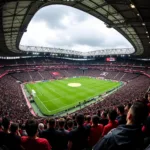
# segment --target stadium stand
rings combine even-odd
[[[32,81],[30,77],[28,72],[24,72],[26,73],[15,73],[11,75],[12,77],[19,81],[26,82]]]
[[[25,109],[27,113],[28,111],[27,115],[25,114],[20,114],[20,116],[16,118],[18,119],[21,115],[23,119],[27,118],[22,116],[29,116],[30,116],[23,96],[20,87],[19,83],[16,82],[19,81],[24,82],[35,81],[39,81],[44,79],[45,80],[54,79],[57,77],[52,75],[53,72],[58,72],[60,77],[62,77],[84,76],[103,77],[107,79],[118,80],[126,81],[130,81],[130,82],[118,91],[115,93],[107,97],[104,102],[100,102],[99,104],[92,105],[79,111],[79,112],[93,114],[97,113],[99,110],[102,111],[102,107],[104,109],[114,108],[112,107],[119,105],[119,103],[125,104],[129,102],[133,102],[138,99],[141,99],[144,94],[144,92],[148,89],[149,85],[149,78],[143,75],[128,73],[108,71],[103,71],[91,69],[85,70],[85,71],[81,69],[70,69],[66,70],[66,69],[62,70],[56,69],[58,70],[50,71],[33,71],[12,73],[5,76],[0,80],[1,88],[1,100],[3,104],[1,106],[2,114],[8,113],[6,108],[8,108],[14,112],[10,114],[7,114],[12,120],[15,113],[16,115],[18,111],[23,113]],[[4,69],[1,69],[2,73],[3,73],[11,68],[4,67]],[[22,69],[23,67],[24,66],[17,66],[17,68],[13,66],[13,69]],[[15,111],[15,103],[16,105],[16,101],[18,101],[17,106],[19,106]],[[6,98],[7,96],[8,94],[10,98]],[[30,67],[34,69],[34,66]],[[93,109],[95,111],[90,111]],[[24,67],[26,68],[26,64]],[[6,105],[8,104],[9,106]],[[22,109],[20,110],[17,109]]]
[[[69,149],[76,150],[80,150],[84,148],[90,150],[94,146],[93,150],[104,149],[103,148],[108,137],[108,132],[119,132],[111,129],[115,128],[119,130],[128,130],[129,126],[124,124],[124,128],[120,128],[118,120],[117,108],[121,103],[124,108],[131,105],[138,105],[135,109],[139,109],[140,113],[143,114],[143,110],[141,110],[140,105],[136,102],[141,101],[149,106],[148,102],[150,95],[145,98],[145,94],[149,87],[149,69],[143,65],[142,66],[133,65],[132,62],[128,63],[103,63],[95,64],[95,61],[90,64],[82,64],[71,62],[67,65],[68,62],[58,61],[50,61],[50,68],[46,68],[47,63],[47,59],[37,59],[33,59],[20,61],[11,61],[13,64],[6,63],[1,67],[0,72],[2,76],[0,80],[0,130],[0,147],[4,149],[4,147],[10,148],[9,144],[16,149],[21,149],[23,147],[27,149],[40,146],[49,149],[60,150],[64,146],[63,150]],[[47,80],[51,80],[70,77],[74,77],[75,76],[84,76],[99,77],[104,79],[125,81],[125,85],[114,93],[106,97],[101,101],[96,102],[77,111],[61,118],[57,116],[53,119],[48,120],[38,116],[33,116],[31,112],[32,108],[28,106],[26,102],[19,83]],[[128,117],[128,122],[132,128],[130,131],[135,138],[133,142],[129,136],[130,144],[133,144],[133,149],[137,147],[142,150],[149,145],[149,116],[146,122],[140,120],[143,127],[139,127],[138,125],[132,121],[132,117]],[[39,131],[38,140],[30,141],[31,137],[38,129],[37,125],[42,123],[47,131]],[[5,123],[9,121],[5,118],[9,118],[11,122],[19,124],[19,130],[17,126],[12,124],[9,129],[11,133],[8,133],[8,129],[5,129]],[[106,113],[105,120],[107,120],[107,115],[108,113],[108,123],[104,124],[102,115],[104,111]],[[27,126],[32,125],[34,133],[29,133]],[[144,137],[139,139],[137,138],[137,134],[142,134],[143,131]],[[125,115],[131,114],[130,110],[128,107],[125,112]],[[84,121],[84,117],[88,118],[89,115],[92,120]],[[67,123],[69,121],[73,123],[68,129]],[[12,144],[11,140],[15,140],[19,144]],[[142,145],[140,141],[144,140],[144,145]],[[52,133],[52,137],[48,137],[50,133]],[[101,138],[101,142],[97,142],[99,138]],[[138,141],[139,145],[133,143]],[[31,146],[30,142],[36,144]],[[138,112],[138,118],[140,118],[140,114]],[[50,128],[46,128],[48,123]],[[137,131],[135,135],[133,129]],[[34,117],[34,120],[28,120]],[[9,137],[10,136],[15,136],[15,138]],[[140,128],[142,132],[138,132]],[[127,144],[125,148],[129,148]],[[125,140],[122,137],[122,142]],[[61,125],[58,125],[59,121]],[[133,127],[136,125],[136,129]],[[122,136],[126,138],[126,135]],[[114,148],[113,141],[112,146]],[[108,146],[106,149],[110,149]]]
[[[26,103],[20,87],[20,84],[16,82],[16,80],[10,76],[8,75],[7,75],[3,77],[4,78],[0,80],[0,94],[1,98],[0,99],[1,103],[0,108],[0,112],[1,116],[8,116],[10,118],[15,120],[16,122],[19,118],[20,121],[22,118],[29,118],[31,115]]]
[[[149,29],[150,15],[150,1],[134,0],[87,0],[78,1],[72,0],[61,0],[57,1],[39,0],[31,1],[27,0],[23,1],[19,0],[1,0],[0,3],[0,76],[0,150],[150,150],[150,62],[141,60],[144,58],[149,58],[150,54],[149,47],[150,43],[149,39],[150,27]],[[106,57],[111,54],[101,55],[102,51],[94,51],[85,56],[75,51],[71,53],[67,50],[51,48],[54,50],[60,50],[60,54],[46,49],[46,53],[42,51],[38,52],[38,55],[33,52],[44,47],[32,47],[31,51],[21,51],[19,43],[24,32],[26,32],[28,24],[35,13],[41,8],[45,6],[57,3],[74,7],[89,13],[97,18],[102,19],[108,28],[113,28],[120,32],[131,43],[135,50],[134,55],[130,54],[122,55],[115,53],[116,62],[106,62]],[[73,112],[67,113],[63,116],[58,115],[50,116],[41,116],[35,113],[29,102],[24,95],[24,91],[21,90],[22,83],[28,82],[33,83],[36,81],[54,80],[58,80],[62,78],[78,77],[85,76],[115,81],[123,81],[123,86],[111,94],[105,93],[105,97],[101,95],[102,99]],[[59,57],[75,59],[80,59],[80,61],[75,61],[64,59],[60,59]],[[83,59],[94,59],[96,60],[83,61]],[[27,98],[33,97],[29,94]],[[14,59],[9,60],[10,57]],[[30,48],[30,46],[25,47]]]

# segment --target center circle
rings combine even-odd
[[[68,86],[73,87],[80,87],[82,85],[79,83],[69,83]]]

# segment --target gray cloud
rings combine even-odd
[[[105,27],[104,23],[94,17],[74,8],[66,6],[58,5],[54,5],[52,6],[48,6],[38,11],[31,22],[28,27],[27,33],[25,33],[21,41],[22,46],[23,45],[32,45],[56,47],[71,49],[75,49],[85,51],[87,51],[87,48],[91,50],[95,50],[105,48],[121,48],[132,47],[130,43],[121,35],[116,31],[114,29],[110,29]]]
[[[49,5],[51,6],[47,6],[41,9],[37,12],[33,18],[33,20],[31,21],[36,22],[42,21],[46,22],[49,27],[49,28],[58,29],[62,28],[66,28],[66,26],[61,22],[63,21],[65,17],[69,17],[73,19],[74,22],[83,22],[88,16],[83,12],[74,8],[73,10],[72,7],[67,6],[57,5]],[[67,11],[66,8],[66,6],[67,7]]]

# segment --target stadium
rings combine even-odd
[[[0,150],[101,150],[150,150],[150,36],[150,2],[142,0],[33,0],[7,0],[9,1],[1,0],[0,5],[0,83]]]

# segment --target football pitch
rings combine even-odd
[[[72,78],[57,80],[48,81],[31,83],[27,83],[25,86],[30,94],[34,91],[35,91],[34,98],[34,100],[36,103],[41,112],[45,115],[52,115],[60,112],[73,107],[77,106],[78,104],[90,99],[101,94],[103,94],[119,86],[120,86],[121,82],[115,82],[108,80],[102,80],[94,78],[84,77],[79,77],[77,78]]]

